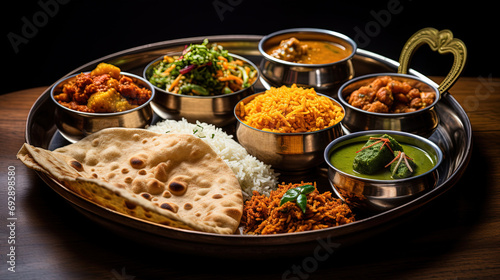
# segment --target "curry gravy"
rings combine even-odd
[[[340,147],[330,154],[330,163],[339,170],[348,174],[368,179],[383,180],[393,180],[389,168],[385,168],[379,172],[369,175],[356,172],[353,168],[353,162],[357,152],[365,145],[366,141],[361,142],[356,142]],[[429,153],[418,147],[404,143],[400,143],[406,153],[417,165],[416,169],[412,176],[417,176],[426,173],[434,167],[438,159],[433,158]]]
[[[336,62],[348,57],[352,52],[341,45],[331,42],[306,40],[300,41],[293,37],[292,38],[281,41],[280,45],[271,48],[266,52],[273,57],[291,62],[305,64],[324,64]]]

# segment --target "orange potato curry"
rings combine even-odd
[[[121,69],[111,64],[101,63],[90,73],[82,73],[76,76],[75,80],[67,82],[63,87],[62,92],[54,94],[54,99],[60,104],[70,109],[82,112],[95,113],[107,113],[120,112],[132,109],[147,102],[151,97],[152,93],[151,90],[139,86],[133,77],[126,76],[121,74]]]
[[[347,57],[351,54],[351,51],[347,49],[343,46],[332,42],[322,41],[308,41],[310,40],[300,41],[294,37],[284,40],[277,46],[273,47],[266,51],[270,55],[278,59],[296,63],[307,64],[325,64],[339,61]]]

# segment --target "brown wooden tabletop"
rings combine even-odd
[[[24,141],[25,125],[29,110],[37,98],[46,88],[41,87],[0,95],[0,279],[208,279],[325,279],[366,279],[463,279],[476,278],[500,279],[500,79],[488,77],[461,77],[450,91],[466,111],[471,121],[473,130],[473,148],[471,161],[461,180],[449,191],[423,207],[390,229],[367,240],[335,252],[326,259],[314,262],[308,261],[307,257],[267,260],[247,260],[215,259],[186,255],[178,255],[163,251],[114,234],[82,215],[51,189],[31,170],[25,167],[15,156]],[[15,187],[15,192],[8,193],[9,185]],[[433,77],[437,82],[441,77]]]

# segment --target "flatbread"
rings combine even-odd
[[[112,128],[100,131],[85,138],[76,143],[51,151],[24,144],[17,156],[27,167],[47,173],[73,191],[103,206],[118,212],[154,222],[176,227],[223,234],[231,234],[235,232],[240,222],[243,208],[243,200],[240,186],[234,173],[210,146],[196,136],[185,134],[161,134],[141,129]]]

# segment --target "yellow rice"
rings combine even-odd
[[[309,132],[320,130],[334,125],[341,121],[344,115],[342,108],[336,104],[329,98],[317,94],[313,88],[305,88],[297,87],[295,84],[290,87],[283,86],[278,88],[273,87],[246,104],[242,102],[238,103],[239,117],[244,123],[255,128],[266,131],[284,133]]]

